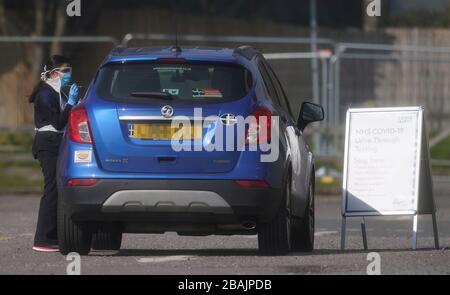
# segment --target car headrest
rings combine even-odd
[[[161,90],[161,83],[159,73],[155,70],[151,70],[151,71],[147,73],[140,78],[138,83],[134,86],[133,92],[160,92]]]
[[[211,81],[211,87],[220,91],[224,97],[228,97],[231,95],[232,91],[232,75],[231,71],[217,67],[214,70]]]

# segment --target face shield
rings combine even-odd
[[[44,81],[50,80],[50,73],[54,73],[55,72],[59,74],[59,78],[53,78],[56,79],[61,79],[62,85],[65,85],[70,82],[72,75],[72,67],[59,67],[51,70],[47,70],[45,66],[44,68],[44,72],[41,73],[41,80]]]

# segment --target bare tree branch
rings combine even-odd
[[[45,9],[44,0],[35,0],[35,30],[33,34],[36,35],[43,35],[44,33],[45,21],[44,16],[45,18]]]
[[[4,2],[3,0],[0,0],[0,33],[4,35],[8,35],[7,22],[5,11]]]
[[[26,44],[24,52],[24,59],[28,66],[29,64],[31,77],[35,79],[39,76],[39,74],[42,70],[42,64],[44,53],[44,45],[39,43],[34,44]],[[32,35],[38,36],[43,35],[45,28],[45,6],[44,0],[35,0],[35,10],[34,26],[35,30],[33,31]]]
[[[54,36],[57,37],[64,35],[66,27],[67,20],[67,16],[65,11],[65,7],[62,2],[58,2],[58,7],[57,5],[55,16],[56,16],[55,27]],[[50,53],[52,54],[61,53],[62,49],[62,44],[57,41],[53,41],[51,45]]]

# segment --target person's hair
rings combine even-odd
[[[43,76],[47,79],[50,78],[50,73],[52,70],[62,66],[62,65],[66,64],[70,65],[70,59],[64,56],[60,55],[52,55],[47,61],[44,67],[45,76]],[[35,97],[41,86],[43,85],[44,81],[40,80],[36,86],[34,88],[31,95],[29,97],[29,102],[32,103],[35,101]]]

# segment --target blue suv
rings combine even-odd
[[[120,250],[123,233],[161,233],[173,231],[181,235],[212,235],[257,234],[261,254],[279,255],[294,251],[312,251],[314,242],[314,163],[313,156],[303,137],[303,129],[310,123],[324,119],[322,106],[307,102],[302,103],[299,117],[293,113],[283,89],[276,75],[261,53],[247,45],[236,49],[189,47],[175,47],[119,48],[112,51],[102,63],[88,89],[84,99],[72,110],[58,159],[58,235],[61,253],[77,252],[86,256],[91,249],[108,250]],[[174,122],[182,118],[182,124]]]

